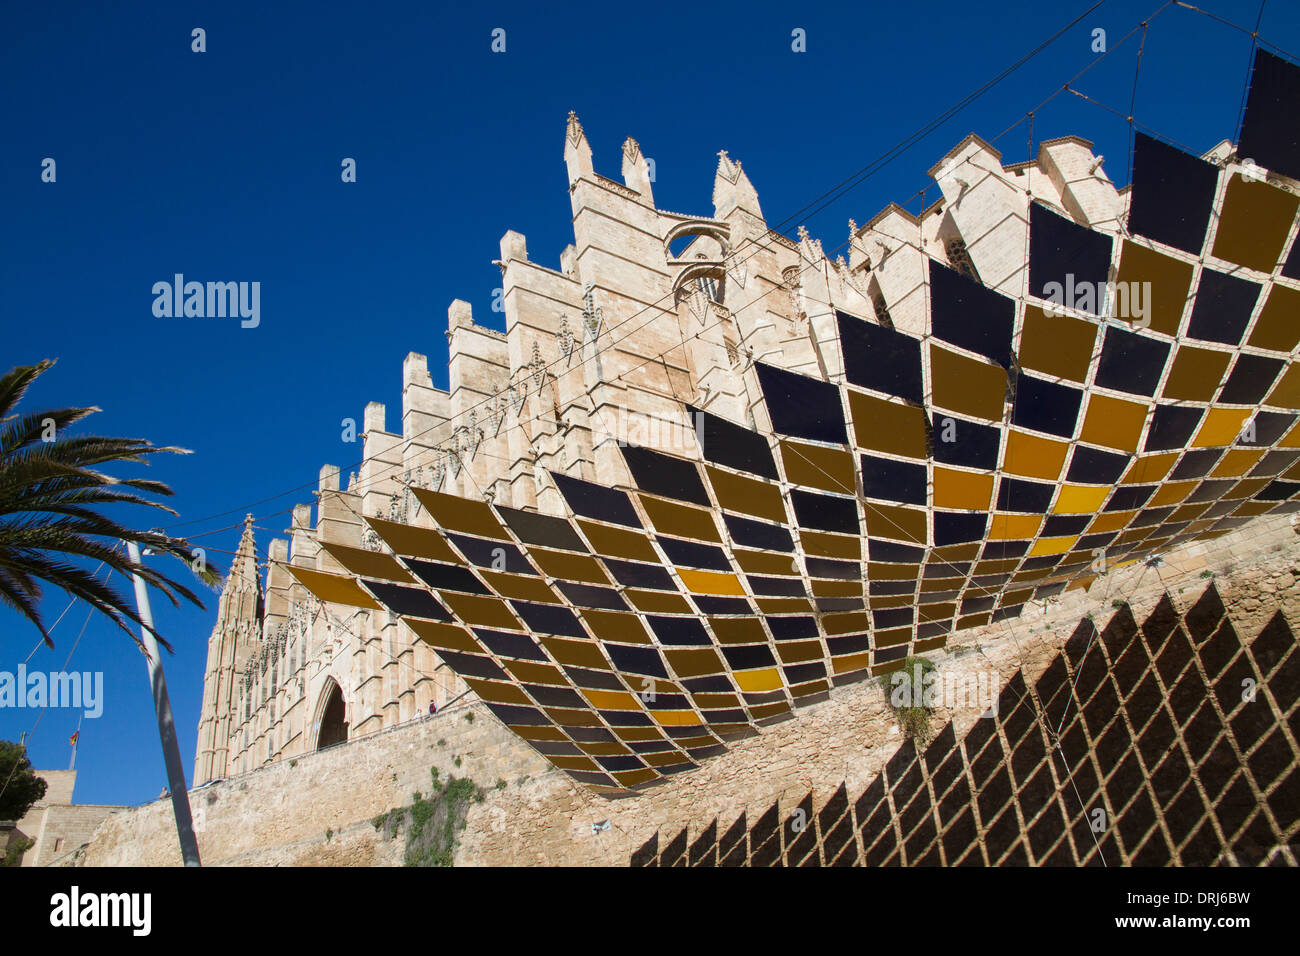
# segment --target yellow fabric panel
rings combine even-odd
[[[413,488],[414,494],[440,527],[499,540],[509,540],[509,536],[488,504],[459,496],[425,489]]]
[[[967,510],[987,510],[992,499],[994,483],[994,475],[988,474],[965,472],[940,467],[936,465],[934,469],[934,507]]]
[[[340,604],[372,610],[382,609],[360,586],[354,578],[340,575],[335,575],[285,564],[285,566],[295,578],[315,596],[326,603]]]
[[[775,668],[766,668],[761,670],[739,671],[733,672],[734,679],[742,691],[749,692],[763,692],[781,689],[783,685],[779,670]]]
[[[415,583],[414,579],[397,561],[393,556],[383,553],[331,543],[321,543],[322,549],[341,564],[349,572],[366,577],[409,584]]]
[[[706,465],[705,470],[720,504],[724,509],[784,523],[789,521],[778,485],[753,478],[737,475]]]
[[[1093,486],[1063,485],[1051,510],[1055,513],[1086,514],[1096,512],[1104,503],[1111,491],[1111,486]]]
[[[1129,452],[1136,451],[1149,406],[1094,393],[1089,396],[1088,405],[1080,438],[1086,442]]]
[[[688,590],[697,593],[723,595],[744,596],[745,592],[736,575],[723,572],[696,570],[677,568],[677,572]]]
[[[366,522],[393,551],[398,554],[458,564],[461,560],[450,547],[438,531],[388,521],[377,518],[364,518]]]

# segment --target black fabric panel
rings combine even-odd
[[[1203,409],[1190,407],[1157,404],[1144,447],[1145,451],[1154,451],[1184,448],[1190,440],[1203,414]]]
[[[555,472],[549,472],[571,509],[577,514],[595,519],[637,528],[642,527],[627,494],[618,490]]]
[[[1270,357],[1242,354],[1238,357],[1217,401],[1221,403],[1257,405],[1269,392],[1284,366],[1284,360]]]
[[[668,675],[662,658],[658,650],[652,647],[640,646],[628,646],[608,643],[604,645],[614,665],[619,671],[630,674],[645,675],[667,679]]]
[[[1261,500],[1272,501],[1284,500],[1300,492],[1300,483],[1277,480],[1272,482],[1261,491],[1257,497]]]
[[[676,590],[676,586],[668,572],[661,566],[619,560],[608,557],[604,559],[606,565],[617,581],[624,586],[630,587],[663,590]]]
[[[837,317],[847,379],[850,383],[902,398],[919,404],[923,399],[920,341],[899,331],[874,324],[837,312]]]
[[[774,617],[770,616],[766,619],[775,639],[780,640],[806,639],[818,636],[818,631],[816,620],[812,617]]]
[[[1300,178],[1300,129],[1297,125],[1297,114],[1300,110],[1300,68],[1265,50],[1257,49],[1249,94],[1237,154],[1269,170],[1276,171],[1292,178]]]
[[[477,638],[489,649],[500,656],[528,660],[545,661],[550,660],[544,650],[528,635],[484,628],[474,628],[473,631]]]
[[[1097,484],[1108,484],[1116,482],[1121,476],[1131,460],[1129,455],[1097,450],[1079,444],[1075,449],[1067,474],[1067,481]]]
[[[775,432],[817,441],[845,444],[847,440],[840,390],[835,384],[795,373],[763,363],[754,363]]]
[[[971,514],[934,511],[934,537],[936,546],[963,543],[980,540],[984,535],[987,522],[987,514]]]
[[[702,454],[707,461],[775,480],[779,478],[767,438],[733,423],[703,411],[687,406],[697,424],[697,435],[702,445]]]
[[[932,334],[938,338],[982,355],[1006,369],[1011,369],[1012,348],[1011,344],[1016,302],[974,280],[931,259],[930,266]]]
[[[598,670],[568,666],[564,666],[564,671],[577,686],[587,688],[617,690],[626,690],[627,688],[616,674],[607,670]]]
[[[895,581],[891,580],[881,581],[872,579],[869,583],[870,595],[875,596],[894,596],[913,593],[916,587],[916,582],[912,580]]]
[[[1112,250],[1112,237],[1091,230],[1059,215],[1038,203],[1032,203],[1030,210],[1030,293],[1072,307],[1075,303],[1068,301],[1070,291],[1085,282],[1097,284],[1094,289],[1107,283]],[[1062,291],[1054,297],[1048,294],[1048,285],[1058,282]],[[1094,294],[1092,312],[1097,315],[1100,304]]]
[[[1222,455],[1222,449],[1215,448],[1186,451],[1181,458],[1178,463],[1168,476],[1169,480],[1181,480],[1205,477],[1218,461]]]
[[[468,569],[458,565],[447,565],[411,558],[405,558],[406,565],[418,578],[431,587],[440,588],[473,594],[486,595],[492,592]]]
[[[396,614],[430,619],[443,622],[452,620],[452,616],[442,604],[431,594],[423,588],[408,587],[386,582],[381,582],[363,578],[362,582],[366,585],[380,603]]]
[[[885,499],[898,502],[924,505],[926,501],[928,475],[925,464],[904,462],[862,454],[861,459],[863,490],[864,497]]]
[[[871,561],[877,561],[903,563],[920,563],[925,555],[925,548],[910,546],[882,539],[870,538],[868,544],[868,553]]]
[[[509,675],[493,661],[485,656],[439,649],[437,653],[442,660],[460,676],[468,676],[489,679],[510,680]]]
[[[839,498],[792,488],[791,498],[799,525],[805,528],[831,531],[854,534],[860,532],[857,507],[855,499]]]
[[[1300,459],[1300,451],[1274,450],[1266,453],[1256,466],[1249,473],[1250,477],[1273,477],[1285,471]]]
[[[723,654],[732,669],[747,669],[773,666],[776,662],[769,645],[764,644],[757,645],[729,645],[721,648]]]
[[[1292,279],[1300,280],[1300,241],[1293,244],[1281,271],[1281,274]]]
[[[785,526],[772,524],[741,517],[724,512],[724,521],[733,540],[738,545],[766,550],[789,552],[793,551],[793,541],[789,531]]]
[[[1046,513],[1056,485],[1010,478],[1004,475],[1000,481],[997,500],[997,510],[1021,513]]]
[[[560,707],[580,709],[589,706],[587,701],[571,688],[532,684],[523,684],[524,688],[539,704],[549,707]]]
[[[455,543],[472,563],[480,567],[509,572],[536,575],[536,571],[520,550],[511,544],[447,532],[447,537]]]
[[[671,562],[677,565],[684,565],[688,567],[729,571],[731,567],[724,551],[718,547],[661,536],[657,539]]]
[[[582,607],[622,611],[630,610],[625,602],[616,591],[610,588],[562,581],[557,581],[556,585],[573,604]]]
[[[528,626],[531,631],[562,636],[588,637],[574,613],[565,607],[520,601],[510,601],[511,605]]]
[[[1290,428],[1296,421],[1297,415],[1276,412],[1258,411],[1253,418],[1255,429],[1254,441],[1252,444],[1262,446],[1270,445],[1279,440]],[[1236,444],[1247,444],[1239,440]]]
[[[696,465],[692,462],[666,455],[649,449],[633,446],[622,446],[622,453],[631,471],[636,484],[640,489],[655,494],[706,506],[711,504]]]
[[[1028,551],[1031,541],[987,541],[980,556],[986,560],[1003,560],[1022,556]],[[1008,575],[993,576],[998,577],[1004,582],[1008,579]]]
[[[621,756],[597,756],[595,760],[607,771],[624,771],[640,769],[646,765],[638,757],[627,755]]]
[[[1011,422],[1018,426],[1068,438],[1072,435],[1077,419],[1082,398],[1082,390],[1022,374],[1018,379]]]
[[[1210,163],[1137,131],[1135,135],[1132,183],[1132,198],[1128,227],[1131,232],[1199,256],[1204,241],[1217,185],[1218,169]]]
[[[824,678],[826,674],[825,664],[821,662],[813,662],[805,664],[783,667],[782,669],[788,683],[793,685]]]
[[[568,520],[564,518],[500,506],[495,506],[499,515],[521,540],[529,544],[536,544],[563,550],[577,551],[585,553],[589,550]]]
[[[909,645],[905,643],[897,646],[878,650],[874,653],[874,663],[878,665],[902,658],[906,657],[909,650]]]
[[[809,576],[842,580],[855,580],[862,578],[862,567],[860,563],[815,557],[806,557],[805,562]]]
[[[1240,344],[1260,291],[1260,286],[1253,282],[1206,267],[1202,270],[1187,334],[1198,339],[1234,345]]]
[[[1156,486],[1143,486],[1125,485],[1115,489],[1105,507],[1104,511],[1111,512],[1137,509],[1144,505],[1156,491]]]
[[[1103,387],[1149,397],[1154,395],[1168,357],[1170,347],[1167,343],[1131,332],[1112,325],[1107,327],[1096,379],[1097,384]]]
[[[756,595],[765,596],[803,596],[807,593],[802,579],[791,577],[768,577],[748,575],[747,580],[751,589]]]
[[[949,415],[936,415],[932,422],[933,444],[933,459],[939,463],[991,470],[997,469],[1002,431],[999,427],[971,422]],[[947,419],[952,419],[951,434],[953,441],[944,441]]]
[[[1093,515],[1054,515],[1047,518],[1043,525],[1042,535],[1046,537],[1072,535],[1078,534],[1084,530],[1093,519]]]
[[[656,615],[647,615],[647,621],[662,644],[674,645],[709,646],[713,643],[708,633],[697,617],[675,617]]]
[[[680,682],[692,693],[725,693],[734,691],[735,687],[726,675],[712,675],[708,676],[684,679]]]
[[[832,656],[841,656],[870,649],[870,638],[868,634],[859,634],[857,635],[847,635],[827,638],[828,650]]]
[[[693,594],[690,596],[702,613],[711,615],[740,614],[752,615],[756,612],[746,599],[740,598]]]
[[[880,629],[912,625],[914,621],[915,611],[912,607],[889,609],[872,611],[873,628]]]

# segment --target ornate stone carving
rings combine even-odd
[[[562,315],[559,330],[557,334],[557,342],[562,355],[568,360],[571,360],[576,342],[575,337],[568,323],[567,315]]]
[[[726,259],[726,270],[727,274],[740,288],[744,288],[746,284],[748,275],[746,265],[744,260],[738,254],[734,253]]]

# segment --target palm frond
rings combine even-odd
[[[108,517],[100,508],[119,504],[177,513],[155,498],[173,496],[170,486],[153,479],[123,478],[98,470],[99,465],[145,464],[157,454],[191,454],[189,450],[173,446],[156,446],[144,439],[68,434],[66,430],[100,409],[92,407],[18,413],[14,410],[36,379],[55,363],[47,360],[31,366],[19,366],[0,377],[0,526],[0,603],[15,609],[35,625],[47,644],[52,644],[39,610],[46,584],[56,586],[112,620],[139,645],[133,626],[145,627],[130,596],[98,578],[79,562],[98,562],[128,579],[135,575],[178,607],[182,599],[202,608],[203,602],[192,588],[146,564],[132,562],[119,546],[124,540],[185,563],[206,587],[215,588],[221,583],[220,570],[199,559],[190,543],[157,530],[138,530]],[[170,649],[170,644],[150,627],[159,644]]]

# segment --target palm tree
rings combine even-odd
[[[106,463],[148,463],[149,456],[165,453],[189,454],[184,448],[154,446],[146,440],[67,434],[67,429],[100,409],[92,407],[18,413],[14,410],[30,386],[55,363],[48,359],[34,366],[18,366],[0,378],[0,601],[24,615],[40,632],[47,646],[54,646],[38,608],[46,585],[54,585],[112,620],[144,649],[131,624],[147,629],[169,651],[172,647],[142,618],[128,597],[84,567],[87,561],[98,561],[129,578],[135,574],[161,592],[177,607],[181,596],[202,609],[202,600],[185,585],[130,558],[119,542],[137,543],[150,551],[185,560],[207,586],[216,587],[220,574],[185,541],[156,530],[142,531],[127,527],[100,511],[105,506],[129,504],[155,508],[175,516],[176,511],[147,496],[172,496],[172,489],[158,480],[115,478],[96,469]]]
[[[137,505],[177,513],[149,496],[172,496],[169,486],[148,479],[120,479],[96,470],[100,464],[124,462],[147,464],[150,456],[162,453],[188,454],[184,448],[154,446],[146,440],[65,434],[68,428],[100,409],[87,407],[18,414],[14,410],[34,381],[55,363],[47,359],[34,366],[18,366],[0,378],[0,601],[19,611],[36,626],[48,646],[54,646],[39,610],[44,585],[53,584],[115,622],[145,653],[182,857],[187,867],[200,864],[170,703],[154,641],[170,650],[170,645],[155,631],[147,602],[147,585],[152,585],[178,607],[180,596],[203,608],[203,602],[183,584],[145,566],[139,557],[140,547],[186,561],[205,583],[215,588],[220,576],[187,542],[157,530],[139,531],[121,524],[98,510],[106,506]],[[113,586],[95,579],[98,569],[89,572],[84,565],[95,560],[133,580],[139,611]],[[129,625],[142,628],[138,637]]]

